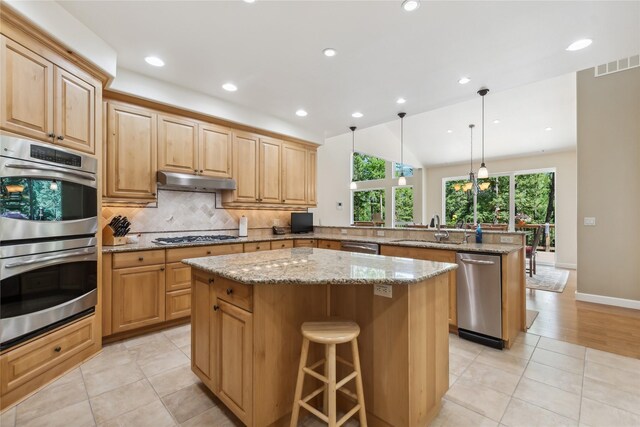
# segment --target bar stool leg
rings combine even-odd
[[[299,414],[300,406],[299,402],[302,397],[303,386],[304,380],[304,373],[303,369],[306,365],[308,355],[309,345],[309,340],[303,337],[303,342],[296,386],[294,398],[294,402],[292,412],[290,427],[297,427]]]
[[[328,403],[328,427],[336,427],[337,425],[336,391],[336,344],[327,344],[328,350],[328,359],[326,362],[328,365]]]
[[[329,378],[329,368],[328,361],[330,357],[329,352],[329,346],[325,345],[325,353],[324,374],[325,378]],[[324,414],[328,414],[328,404],[329,400],[328,395],[328,385],[323,392],[323,412]]]
[[[367,427],[366,414],[364,395],[363,389],[362,376],[359,357],[359,353],[358,348],[357,339],[353,339],[351,342],[352,346],[352,352],[353,358],[354,368],[357,373],[357,375],[355,379],[356,383],[356,388],[358,404],[360,405],[359,413],[359,417],[360,427]]]

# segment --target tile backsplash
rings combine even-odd
[[[216,204],[216,194],[210,193],[205,193],[159,190],[157,207],[103,207],[102,212],[103,224],[108,223],[113,216],[119,215],[126,216],[132,224],[131,233],[230,230],[237,230],[239,226],[239,218],[243,215],[248,218],[249,229],[271,228],[273,225],[288,226],[290,219],[290,211],[225,209]]]

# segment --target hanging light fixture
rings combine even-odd
[[[472,189],[475,191],[475,185],[476,181],[475,179],[475,175],[473,171],[473,128],[476,126],[473,124],[469,124],[470,132],[470,163],[469,182],[465,184],[464,188],[466,192]]]
[[[488,178],[489,175],[488,170],[485,164],[484,157],[484,148],[485,120],[485,116],[484,97],[490,90],[486,88],[482,88],[477,92],[482,98],[482,159],[481,166],[478,172],[478,178],[485,179],[483,178]]]
[[[352,132],[352,166],[353,164],[353,159],[355,155],[355,133],[356,127],[352,126],[349,128]],[[352,180],[350,184],[350,188],[351,190],[355,190],[357,189],[357,185],[354,179],[353,172],[352,174]]]
[[[406,185],[406,179],[404,175],[403,151],[403,120],[406,114],[406,113],[402,112],[397,114],[400,117],[401,121],[401,171],[400,176],[398,180],[398,186],[402,186]]]

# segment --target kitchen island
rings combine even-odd
[[[448,272],[458,267],[454,264],[309,248],[293,248],[263,252],[188,259],[182,261],[192,267],[192,369],[211,391],[248,426],[288,425],[293,399],[302,339],[300,327],[303,322],[324,319],[330,316],[356,321],[362,332],[358,338],[369,426],[425,426],[438,413],[441,399],[448,389]],[[311,348],[309,364],[322,358],[322,347]],[[337,405],[345,412],[354,405],[345,396]],[[350,361],[351,355],[348,349],[338,346],[338,355]],[[307,378],[305,385],[309,391],[318,386]],[[338,371],[339,379],[346,374]]]

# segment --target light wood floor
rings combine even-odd
[[[526,290],[528,309],[539,311],[539,315],[528,332],[539,335],[631,357],[640,358],[640,310],[636,310],[576,301],[575,296],[577,277],[576,271],[571,271],[569,277],[567,285],[563,293]]]

